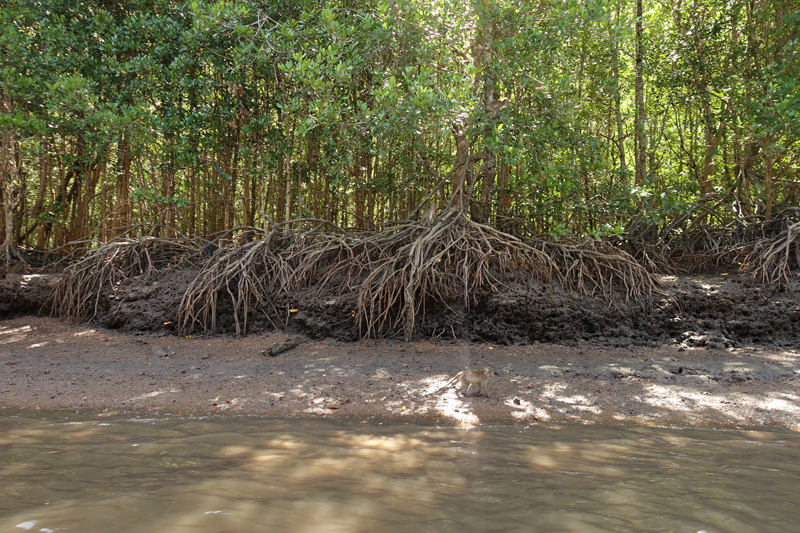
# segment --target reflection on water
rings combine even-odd
[[[236,418],[209,419],[112,417],[58,413],[0,413],[0,531],[151,532],[247,532],[251,531],[334,532],[450,531],[559,532],[775,532],[796,531],[800,520],[800,435],[789,433],[597,426],[452,428],[364,424],[323,420]]]

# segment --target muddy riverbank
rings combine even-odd
[[[496,293],[486,286],[477,293],[468,309],[460,299],[444,305],[427,301],[414,329],[414,340],[455,340],[472,344],[524,345],[539,342],[578,346],[587,341],[610,347],[665,345],[719,349],[755,345],[800,349],[800,282],[768,285],[754,283],[748,274],[722,272],[696,275],[660,276],[664,293],[642,302],[630,301],[622,290],[602,296],[571,291],[555,283],[541,282],[517,272],[506,272]],[[92,324],[135,335],[154,336],[203,333],[202,325],[189,323],[185,329],[178,311],[182,299],[197,270],[170,270],[156,276],[129,279],[104,290],[99,298],[92,298]],[[250,306],[245,333],[263,335],[279,330],[317,340],[357,341],[361,337],[355,319],[355,299],[315,293],[313,288],[280,294],[262,306]],[[34,314],[50,314],[48,296],[59,275],[28,275],[10,274],[0,281],[0,318]],[[236,335],[236,326],[230,298],[224,293],[219,296],[216,315],[217,333]],[[401,327],[385,337],[402,338]],[[240,326],[244,327],[239,309]]]
[[[150,336],[129,334],[94,326],[74,325],[50,318],[26,316],[0,321],[0,408],[22,408],[125,411],[140,410],[192,414],[239,414],[273,416],[350,417],[368,422],[389,418],[401,421],[432,421],[444,424],[530,423],[559,421],[585,423],[613,421],[655,425],[770,426],[800,430],[800,350],[774,346],[701,347],[651,342],[640,345],[612,346],[606,342],[586,341],[574,346],[544,343],[513,346],[445,340],[402,343],[369,340],[348,344],[333,339],[311,340],[272,358],[260,352],[287,340],[284,333],[245,336]],[[458,397],[452,388],[434,392],[461,368],[492,366],[496,374],[488,384],[489,398],[474,396]]]

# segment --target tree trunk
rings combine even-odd
[[[226,229],[231,229],[237,226],[236,215],[236,199],[237,195],[239,170],[239,133],[238,130],[236,136],[237,142],[232,148],[232,160],[230,164],[228,173],[231,177],[225,180],[226,186],[225,190],[226,198],[227,214]]]
[[[15,132],[10,128],[4,128],[0,134],[0,150],[2,153],[0,157],[0,192],[2,193],[4,226],[3,243],[7,246],[13,246],[14,226],[13,215],[13,211],[15,207],[15,196],[12,189],[13,177],[15,173],[14,153],[13,155]],[[8,262],[8,254],[5,254],[6,266]]]
[[[635,176],[636,184],[640,185],[644,184],[646,177],[646,150],[645,127],[644,91],[643,74],[644,57],[643,36],[643,9],[642,0],[636,0],[635,45],[635,109],[636,113],[635,126]]]
[[[771,220],[773,208],[773,176],[774,156],[771,144],[772,139],[772,135],[767,135],[764,139],[764,152],[765,172],[764,187],[766,200],[765,220]]]
[[[711,193],[712,189],[711,177],[714,171],[716,153],[722,139],[722,131],[725,125],[722,121],[718,124],[716,132],[712,129],[716,120],[707,97],[703,97],[703,102],[704,128],[704,136],[706,145],[703,162],[703,168],[699,183],[701,196]]]
[[[83,172],[84,178],[83,190],[79,192],[78,196],[75,203],[75,211],[70,230],[69,237],[70,241],[76,241],[83,240],[91,236],[89,229],[89,211],[90,203],[94,198],[97,185],[102,174],[105,163],[101,162],[102,156],[98,155],[95,159]]]
[[[47,245],[44,225],[37,220],[42,211],[44,206],[44,199],[48,186],[50,170],[49,169],[49,162],[50,160],[48,156],[41,157],[39,175],[40,179],[38,188],[36,204],[35,204],[33,216],[37,230],[36,250],[45,250]]]
[[[116,201],[114,223],[114,227],[111,232],[111,239],[124,231],[131,223],[131,210],[129,193],[132,159],[130,153],[129,136],[131,135],[126,131],[123,135],[118,144],[118,161],[116,191]]]
[[[4,127],[0,132],[0,192],[2,196],[4,229],[3,242],[6,250],[4,254],[5,267],[8,267],[13,245],[14,230],[13,211],[16,206],[14,192],[12,188],[13,179],[17,169],[15,167],[18,160],[14,153],[16,146],[16,131],[10,127]],[[11,98],[5,94],[0,99],[0,114],[11,114],[13,107]]]
[[[254,226],[253,215],[253,208],[254,202],[251,198],[251,190],[252,186],[251,173],[251,161],[249,156],[244,158],[242,175],[241,177],[243,185],[242,204],[242,225],[248,227]],[[251,240],[252,234],[251,230],[246,230],[242,235],[241,242],[242,244]]]
[[[619,71],[619,54],[617,33],[620,28],[620,8],[621,0],[618,0],[616,8],[616,28],[612,31],[611,42],[612,64],[614,83],[613,89],[614,93],[614,106],[617,134],[617,146],[619,154],[620,166],[620,175],[627,181],[626,174],[627,169],[624,145],[624,130],[621,112],[621,101]]]
[[[453,183],[453,199],[451,205],[457,207],[463,214],[466,210],[464,191],[465,180],[467,171],[467,161],[469,157],[470,149],[470,144],[462,128],[453,127],[453,134],[456,144],[456,156],[454,164]]]
[[[291,187],[291,152],[287,152],[284,165],[284,170],[286,174],[284,180],[285,191],[283,196],[285,204],[284,205],[284,222],[291,220],[291,204],[292,200]]]

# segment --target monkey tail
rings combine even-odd
[[[457,375],[452,378],[443,386],[439,389],[431,392],[425,395],[425,396],[429,396],[440,392],[450,386],[451,384],[455,382],[458,377],[458,375]]]

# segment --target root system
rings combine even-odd
[[[269,316],[279,316],[279,309],[268,309],[277,293],[312,287],[321,295],[332,295],[355,299],[354,324],[362,337],[385,337],[401,333],[405,339],[410,339],[426,302],[448,305],[460,301],[468,310],[476,289],[486,285],[497,291],[499,282],[494,274],[509,270],[519,270],[544,281],[554,279],[578,291],[608,296],[613,286],[622,286],[628,298],[645,299],[658,291],[658,281],[629,255],[608,245],[592,242],[570,244],[522,240],[468,219],[457,209],[447,211],[430,226],[410,221],[394,224],[381,229],[350,233],[342,231],[290,233],[277,229],[252,242],[219,250],[207,260],[184,296],[180,309],[184,331],[189,332],[196,327],[215,330],[218,297],[227,295],[232,304],[237,334],[246,331],[248,313],[258,306]]]
[[[367,230],[347,231],[320,220],[308,219],[275,226],[270,232],[242,227],[226,236],[225,245],[213,251],[204,240],[152,238],[121,238],[88,250],[68,267],[50,296],[53,313],[79,321],[95,318],[119,283],[131,277],[147,278],[164,270],[189,266],[195,275],[180,301],[177,324],[183,333],[217,330],[219,309],[230,311],[237,335],[248,332],[248,317],[256,310],[278,330],[290,309],[284,304],[295,290],[327,299],[350,300],[353,328],[363,338],[396,337],[411,339],[424,322],[427,305],[448,309],[454,313],[469,312],[480,292],[502,290],[508,272],[558,284],[577,293],[619,301],[646,301],[665,294],[653,271],[664,271],[665,256],[655,248],[632,256],[623,242],[588,240],[569,242],[521,239],[469,219],[460,209],[450,208],[431,224],[403,221]],[[747,265],[758,282],[768,283],[788,281],[800,259],[798,244],[799,222],[790,222],[757,241],[727,237],[731,243],[703,253],[712,259],[727,254]]]
[[[198,261],[205,249],[198,243],[186,240],[145,237],[143,238],[119,238],[90,249],[83,249],[83,254],[81,258],[67,267],[62,278],[55,284],[48,303],[51,307],[52,314],[78,321],[90,320],[98,314],[104,292],[113,290],[118,283],[131,277],[142,276],[146,279],[163,270]]]

